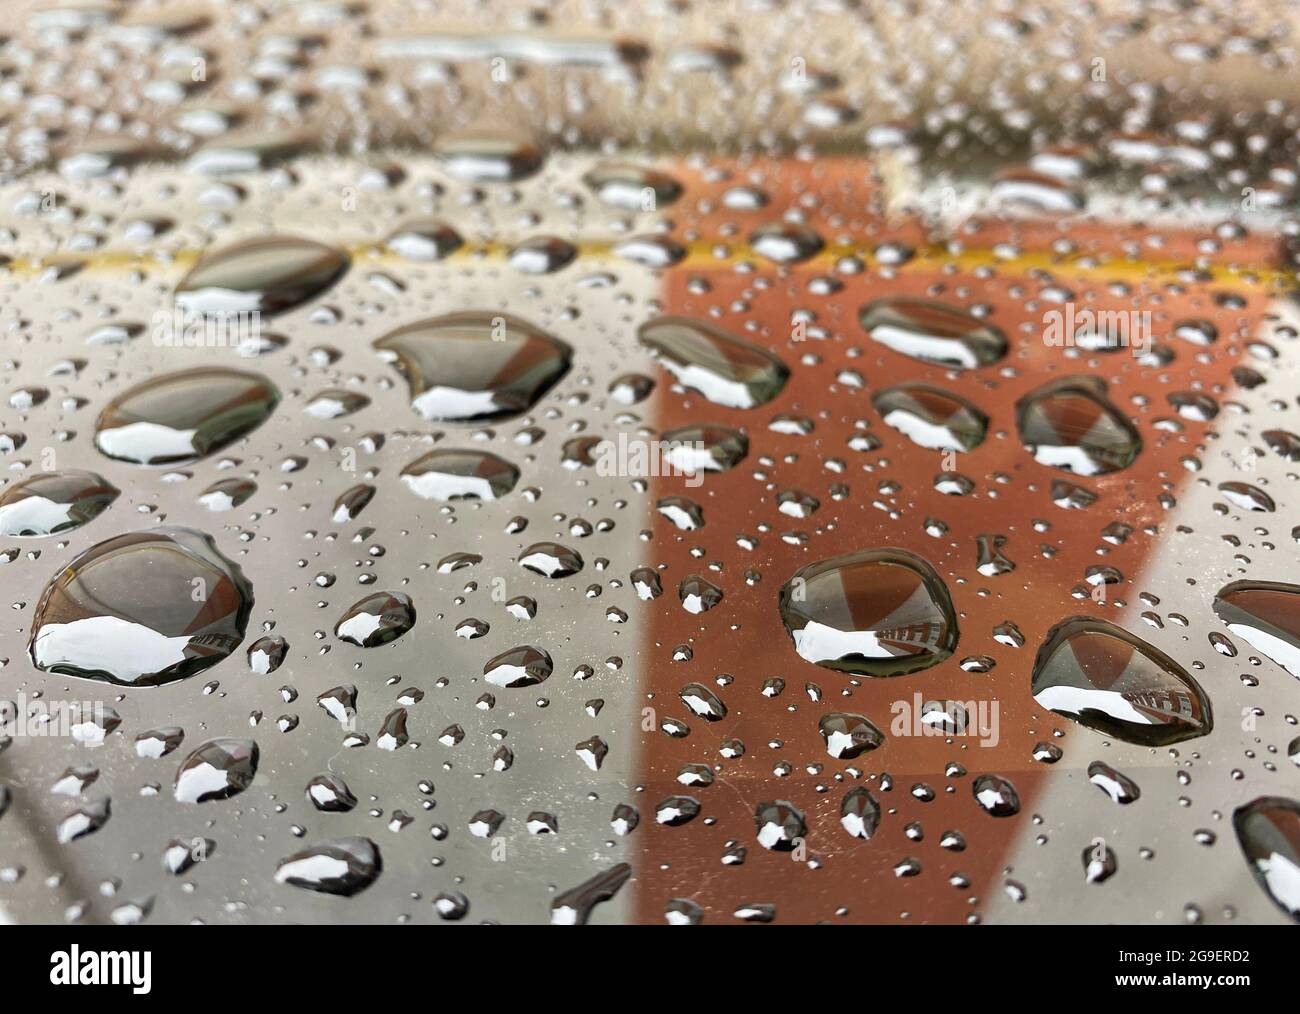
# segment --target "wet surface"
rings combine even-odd
[[[985,137],[968,109],[911,118],[848,71],[849,43],[826,34],[811,65],[753,45],[761,17],[726,45],[689,5],[645,26],[614,10],[591,37],[561,35],[562,19],[489,34],[396,23],[383,6],[298,5],[234,40],[223,21],[20,4],[4,78],[27,107],[0,124],[9,173],[0,183],[0,316],[10,337],[0,415],[0,570],[11,608],[0,642],[0,914],[11,921],[304,922],[1279,922],[1296,918],[1297,818],[1295,495],[1297,357],[1286,109],[1227,126],[1191,84],[1144,120],[1129,88],[1091,89],[1125,111],[1124,129],[1089,119],[1090,98],[1043,87],[1049,123],[1075,124],[1073,144],[1028,137],[1013,102]],[[140,80],[88,62],[69,96],[112,78],[122,87],[91,102],[100,139],[29,79],[23,55],[98,48],[144,61]],[[737,157],[695,142],[745,132],[712,116],[763,119],[762,143]],[[989,15],[980,37],[1023,51],[1039,24]],[[137,87],[174,130],[129,130]],[[612,87],[625,125],[600,124],[582,97]],[[1267,44],[1253,52],[1276,81],[1291,58]],[[1185,45],[1165,81],[1202,80]],[[371,122],[369,138],[318,128]],[[186,76],[220,45],[209,79]]]

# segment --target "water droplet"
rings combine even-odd
[[[861,325],[874,340],[897,352],[925,362],[962,369],[971,369],[992,364],[1007,355],[1007,340],[1000,330],[959,309],[929,300],[906,297],[885,297],[861,307],[859,318]]]
[[[431,452],[407,465],[401,472],[401,479],[412,492],[426,500],[447,500],[470,499],[496,500],[510,492],[517,483],[520,473],[514,465],[490,453],[470,450],[445,449]]]
[[[681,184],[662,172],[632,165],[605,163],[594,167],[583,177],[583,181],[603,203],[631,211],[651,211],[661,209],[676,201],[682,192]]]
[[[461,236],[453,229],[441,221],[430,219],[420,219],[403,223],[388,238],[386,243],[388,250],[409,260],[427,262],[441,260],[460,248],[463,242]]]
[[[175,798],[182,803],[198,803],[229,798],[242,792],[251,785],[256,774],[260,755],[258,745],[252,740],[233,738],[215,738],[202,744],[189,754],[177,771],[174,787]]]
[[[1107,389],[1105,380],[1097,376],[1084,375],[1064,378],[1044,385],[1017,401],[1017,420],[1022,442],[1039,463],[1081,475],[1102,475],[1128,467],[1141,451],[1142,442],[1135,428],[1106,397]]]
[[[560,893],[551,901],[551,925],[586,925],[595,905],[613,898],[632,874],[632,867],[626,863],[620,863],[608,870],[598,874],[576,887]]]
[[[375,341],[374,348],[408,380],[414,410],[429,421],[464,421],[506,418],[527,411],[569,370],[572,352],[569,346],[519,318],[498,314],[467,312],[421,321],[395,330]]]
[[[995,817],[1004,817],[1016,815],[1020,809],[1020,801],[1015,786],[1008,780],[995,774],[986,774],[975,779],[972,784],[972,793],[980,807],[986,812]]]
[[[277,866],[274,878],[277,883],[285,884],[320,893],[348,897],[353,896],[371,885],[383,870],[379,848],[368,837],[348,836],[321,842],[281,860]]]
[[[553,665],[550,655],[543,649],[532,646],[520,646],[508,650],[490,659],[483,667],[484,678],[494,686],[509,688],[525,687],[542,683],[552,675]]]
[[[45,536],[74,529],[94,519],[117,499],[120,491],[96,473],[78,469],[35,475],[0,491],[0,536]]]
[[[1231,631],[1296,677],[1300,679],[1300,586],[1284,583],[1246,580],[1230,583],[1217,593],[1213,606],[1215,612]]]
[[[906,551],[884,548],[830,558],[801,568],[781,589],[779,603],[782,619],[798,653],[804,659],[830,669],[866,676],[894,676],[915,672],[942,662],[954,652],[958,639],[956,616],[946,586],[927,561]]]
[[[500,134],[478,133],[446,138],[435,145],[435,153],[449,175],[471,183],[513,182],[531,176],[541,168],[543,157],[541,150],[529,142]]]
[[[1144,746],[1162,746],[1208,734],[1213,726],[1210,702],[1196,682],[1173,659],[1151,645],[1106,620],[1075,616],[1057,625],[1049,633],[1036,658],[1032,682],[1032,694],[1039,705],[1104,734]]]
[[[759,802],[755,810],[756,838],[762,846],[770,850],[787,852],[792,851],[807,834],[805,815],[792,804],[783,800]]]
[[[266,422],[279,402],[279,392],[267,379],[257,374],[216,367],[192,369],[151,379],[110,400],[96,421],[95,445],[108,457],[144,465],[176,465],[194,462],[228,445]]]
[[[349,268],[349,259],[345,253],[327,245],[296,237],[270,236],[251,239],[204,254],[176,288],[175,301],[181,309],[190,313],[214,315],[254,312],[271,315],[293,309],[332,286]]]
[[[552,579],[570,576],[583,570],[583,560],[580,553],[554,542],[532,544],[520,554],[518,562],[526,569]]]
[[[1267,795],[1234,810],[1233,823],[1240,846],[1256,880],[1278,906],[1294,920],[1300,923],[1300,801]]]
[[[769,401],[780,393],[789,377],[789,370],[781,360],[763,348],[732,335],[710,323],[679,317],[659,317],[641,326],[638,333],[641,343],[650,349],[658,361],[687,389],[701,394],[711,402],[727,407],[749,409]]]
[[[41,670],[133,686],[162,685],[195,675],[227,657],[242,640],[253,600],[252,589],[237,566],[220,554],[209,536],[191,529],[161,528],[118,536],[100,543],[81,554],[46,587],[35,612],[29,649],[33,663]]]
[[[415,625],[415,611],[411,598],[400,592],[386,592],[380,591],[367,596],[352,605],[339,620],[335,627],[335,635],[342,640],[364,648],[369,648],[385,644],[400,637]]]
[[[819,720],[819,731],[825,743],[827,752],[831,757],[844,760],[856,758],[883,745],[885,737],[877,727],[862,715],[845,712],[833,712],[825,715]]]
[[[846,832],[853,837],[869,841],[875,834],[879,824],[881,813],[879,804],[865,787],[858,786],[847,791],[842,800],[840,810],[840,821]]]
[[[661,442],[665,445],[664,458],[675,469],[690,474],[708,471],[725,471],[736,465],[748,455],[749,444],[747,436],[739,430],[729,427],[708,424],[697,426],[686,426],[663,432]]]
[[[873,398],[873,405],[888,425],[901,432],[921,447],[938,450],[971,451],[984,441],[989,418],[979,409],[964,399],[935,387],[916,382],[880,390]]]

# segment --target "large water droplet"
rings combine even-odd
[[[1134,461],[1142,447],[1142,441],[1133,425],[1108,399],[1106,381],[1100,377],[1083,375],[1063,378],[1044,385],[1017,401],[1017,420],[1022,442],[1039,463],[1083,475],[1100,475],[1126,468]]]
[[[1295,677],[1300,678],[1300,586],[1276,582],[1254,581],[1236,581],[1222,588],[1215,597],[1214,611],[1233,633],[1241,637],[1257,650],[1282,666]]]
[[[932,567],[923,559],[903,550],[883,548],[834,557],[803,567],[782,587],[778,601],[782,619],[800,657],[829,669],[867,676],[897,676],[918,671],[945,661],[955,649],[958,639],[957,620],[947,588]]]
[[[191,676],[225,659],[242,640],[253,599],[251,586],[237,566],[220,554],[208,535],[185,528],[161,528],[119,536],[100,543],[81,554],[47,586],[35,611],[29,650],[33,663],[42,670],[132,686],[163,685]]]
[[[177,771],[174,787],[175,798],[182,803],[198,803],[229,798],[242,792],[251,785],[256,774],[260,755],[258,745],[252,740],[222,737],[210,740],[202,744],[189,754]]]
[[[372,884],[383,869],[379,848],[367,837],[349,836],[323,841],[280,861],[275,872],[275,882],[321,893],[349,897],[358,893]]]
[[[521,319],[500,314],[468,312],[421,321],[393,331],[375,341],[373,347],[402,373],[409,383],[412,407],[427,420],[456,421],[498,419],[527,411],[570,369],[571,347]]]
[[[1001,331],[960,309],[929,300],[907,297],[888,297],[872,301],[861,308],[859,318],[861,325],[874,340],[893,350],[924,362],[964,369],[970,369],[995,363],[1007,354],[1007,340]]]
[[[390,235],[387,241],[387,248],[398,255],[414,261],[428,262],[440,260],[457,250],[463,243],[461,236],[447,224],[433,219],[419,219],[404,223]]]
[[[551,676],[553,669],[552,658],[544,649],[526,645],[510,649],[490,659],[483,667],[484,678],[490,683],[498,687],[515,688],[533,685],[543,682]]]
[[[96,423],[95,444],[108,457],[145,465],[175,465],[193,462],[224,447],[261,425],[273,412],[280,399],[279,391],[265,378],[257,374],[217,367],[193,369],[161,376],[145,382],[115,397],[101,412]]]
[[[992,816],[999,817],[1013,816],[1020,811],[1020,800],[1014,785],[1008,780],[998,775],[986,774],[975,779],[972,784],[972,793],[979,806]]]
[[[351,606],[336,624],[335,635],[342,640],[366,648],[378,646],[397,639],[410,630],[415,624],[415,611],[411,598],[400,592],[376,592],[360,600]]]
[[[402,480],[412,492],[426,500],[448,500],[471,499],[496,500],[510,492],[518,481],[520,473],[514,465],[491,453],[469,450],[446,449],[430,452],[405,467],[400,474]]]
[[[770,850],[787,852],[792,851],[807,834],[805,815],[791,803],[784,800],[759,802],[755,810],[756,838],[762,846]]]
[[[543,163],[543,154],[535,145],[517,138],[492,133],[476,133],[445,138],[436,145],[435,152],[448,174],[470,183],[509,182],[520,180],[537,172]]]
[[[640,341],[652,351],[658,361],[685,387],[701,394],[713,403],[733,408],[752,408],[771,400],[782,390],[789,376],[789,370],[781,360],[763,348],[732,335],[710,323],[682,317],[658,317],[643,325],[638,332]]]
[[[1255,878],[1276,904],[1294,920],[1300,923],[1300,802],[1287,798],[1269,796],[1256,799],[1234,811],[1233,824],[1242,850]]]
[[[819,731],[826,745],[827,753],[835,759],[852,759],[881,746],[884,742],[884,736],[877,727],[862,715],[845,712],[834,712],[824,715],[819,721]]]
[[[1210,703],[1198,684],[1169,656],[1114,624],[1090,617],[1075,617],[1058,624],[1049,633],[1036,658],[1032,682],[1032,694],[1039,705],[1105,734],[1143,746],[1161,746],[1208,734],[1213,727]]]
[[[858,786],[847,791],[842,799],[840,823],[852,837],[868,840],[874,835],[879,825],[881,810],[879,804],[865,787]]]
[[[655,170],[631,165],[606,163],[597,166],[584,175],[583,181],[603,203],[633,211],[655,211],[676,201],[682,191],[680,184],[669,176]]]
[[[663,432],[661,439],[664,449],[663,456],[671,467],[685,473],[692,474],[709,471],[725,471],[737,465],[748,454],[749,444],[747,436],[740,430],[725,426],[704,424],[699,426],[687,426]]]
[[[346,253],[326,245],[297,237],[270,236],[251,239],[207,253],[201,257],[177,287],[174,299],[180,308],[191,313],[214,315],[254,312],[272,314],[287,311],[305,302],[333,285],[350,265]]]
[[[74,529],[94,519],[118,497],[120,491],[96,473],[78,469],[36,475],[10,486],[0,494],[0,536],[44,536]]]
[[[873,397],[873,405],[887,424],[903,433],[919,446],[937,450],[969,451],[983,443],[989,419],[980,409],[958,396],[926,384],[910,383],[881,390]]]

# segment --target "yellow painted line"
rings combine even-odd
[[[903,273],[956,268],[967,272],[986,267],[1014,277],[1038,271],[1061,277],[1113,280],[1160,285],[1182,281],[1188,272],[1204,275],[1208,284],[1269,291],[1294,291],[1300,284],[1296,272],[1265,265],[1198,265],[1189,261],[1132,259],[1069,258],[1043,251],[1022,251],[1003,257],[989,248],[974,247],[954,253],[939,244],[918,248],[910,260],[891,269]],[[59,266],[79,265],[82,272],[120,272],[125,270],[184,271],[194,264],[203,251],[187,250],[151,255],[128,251],[108,250],[82,256],[61,254],[45,258],[16,257],[0,266],[0,273],[18,277],[38,277]],[[413,262],[372,243],[358,243],[342,247],[359,266],[410,268],[442,264],[504,261],[512,247],[502,243],[466,244],[439,262]],[[779,268],[748,245],[700,241],[687,245],[685,258],[672,267],[676,270],[716,269],[748,263],[774,270]],[[867,267],[887,267],[872,255],[870,246],[849,243],[830,245],[813,257],[792,266],[796,270],[831,270],[841,258],[855,256]],[[579,242],[577,248],[580,259],[631,263],[613,252],[620,241]]]

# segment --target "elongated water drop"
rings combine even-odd
[[[349,259],[341,250],[316,242],[296,237],[272,236],[251,239],[207,253],[201,257],[177,287],[175,297],[177,305],[185,312],[210,315],[249,313],[273,314],[289,310],[307,301],[333,285],[349,267]]]
[[[279,401],[279,391],[265,378],[257,374],[211,366],[169,374],[144,382],[114,398],[101,412],[96,423],[95,444],[108,457],[144,465],[175,465],[191,463],[223,448],[267,421]]]
[[[455,422],[506,418],[529,410],[570,368],[572,348],[518,317],[481,312],[467,312],[420,321],[392,331],[374,342],[374,348],[408,380],[412,408],[427,420]]]
[[[81,470],[68,470],[35,475],[0,491],[0,536],[46,536],[74,529],[94,519],[116,500],[120,491],[97,473]]]
[[[1114,624],[1092,617],[1074,617],[1055,626],[1036,655],[1031,692],[1039,705],[1104,734],[1144,746],[1163,746],[1210,733],[1213,724],[1209,700],[1196,682],[1171,657]]]

